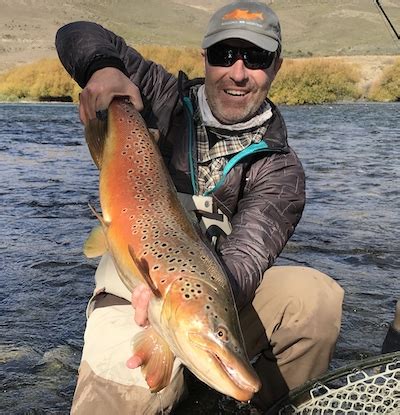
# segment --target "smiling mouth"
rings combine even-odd
[[[248,92],[235,90],[224,89],[224,92],[229,95],[231,96],[238,97],[242,97],[248,94],[246,93]]]

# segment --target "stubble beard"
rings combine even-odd
[[[208,103],[211,111],[214,116],[220,123],[229,125],[247,121],[256,113],[264,101],[266,95],[259,93],[251,97],[243,102],[225,104],[219,95],[224,93],[221,87],[214,85],[208,85],[206,81],[205,86],[205,91]]]

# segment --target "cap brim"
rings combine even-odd
[[[279,44],[278,41],[270,37],[246,30],[234,29],[229,30],[225,30],[206,37],[203,40],[202,44],[202,48],[205,49],[221,41],[229,39],[236,38],[248,41],[261,48],[269,51],[274,52],[277,50]]]

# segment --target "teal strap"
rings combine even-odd
[[[189,136],[188,140],[189,140],[188,146],[189,152],[188,156],[189,158],[189,164],[191,180],[193,191],[195,195],[199,192],[197,187],[195,171],[193,159],[193,144],[194,138],[193,134],[194,130],[193,125],[193,114],[194,112],[192,103],[189,97],[183,97],[184,107],[188,116]]]
[[[240,152],[233,156],[225,166],[223,170],[223,174],[221,178],[214,187],[214,188],[205,192],[204,197],[216,191],[224,182],[227,175],[232,168],[241,160],[245,157],[259,152],[268,151],[268,144],[264,141],[262,141],[258,143],[253,143]]]

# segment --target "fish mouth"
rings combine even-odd
[[[252,385],[251,384],[244,381],[245,380],[239,377],[241,376],[237,376],[237,371],[232,367],[221,359],[218,355],[212,352],[208,351],[208,353],[214,361],[216,361],[231,380],[239,389],[246,390],[252,393],[256,393],[259,389],[259,387]]]
[[[233,353],[233,365],[223,356],[224,352],[220,345],[206,336],[204,336],[198,333],[189,333],[189,337],[192,343],[204,351],[221,370],[225,377],[228,378],[232,388],[230,395],[236,399],[242,401],[247,401],[251,399],[254,394],[261,388],[261,383],[250,363],[246,364],[246,361]],[[221,393],[230,394],[226,392],[220,390]]]

